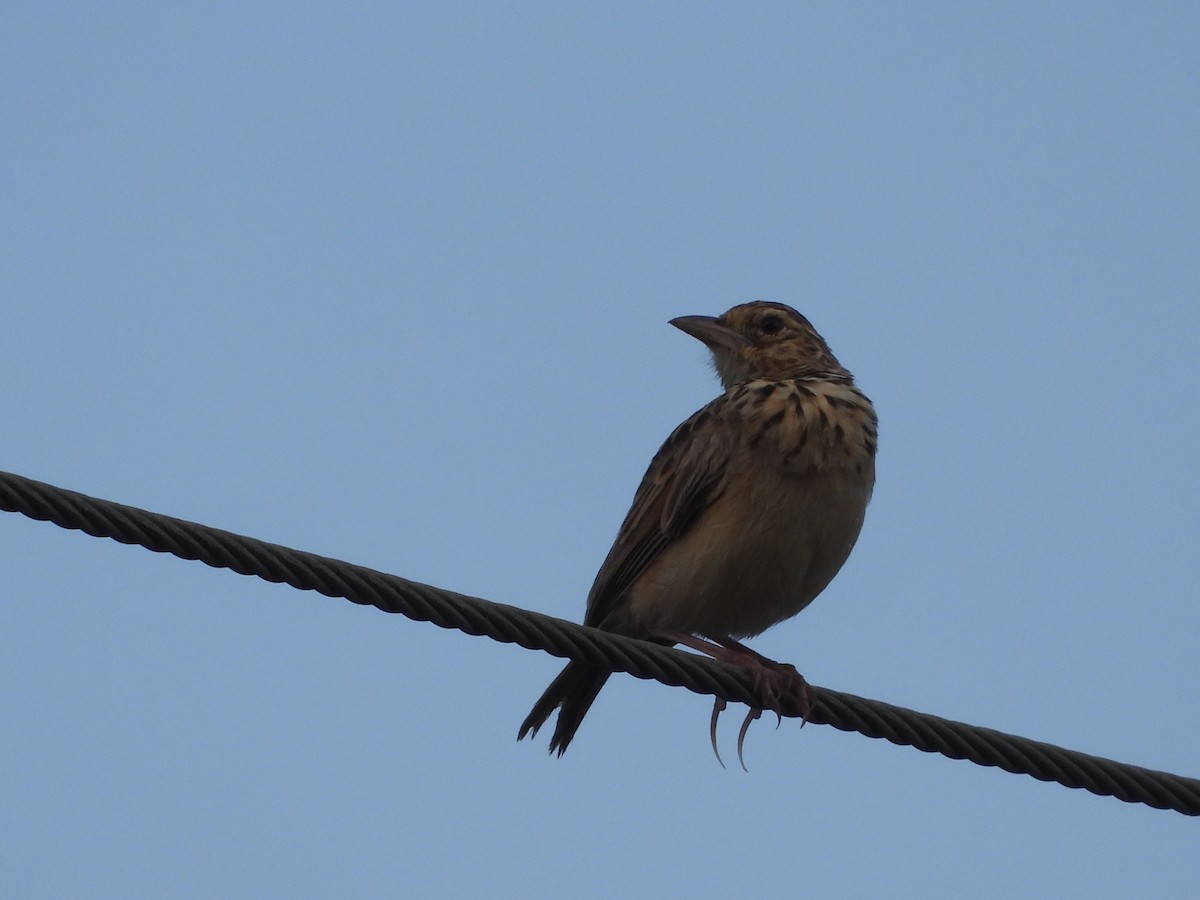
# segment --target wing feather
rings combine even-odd
[[[686,532],[725,489],[729,472],[728,462],[733,450],[733,437],[741,430],[727,427],[707,427],[720,422],[733,413],[727,397],[721,396],[699,410],[672,432],[653,459],[637,491],[631,508],[605,561],[601,567],[588,598],[585,624],[599,627],[637,578],[650,567],[666,548]]]

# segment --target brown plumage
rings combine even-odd
[[[798,613],[823,590],[845,562],[857,538],[873,487],[877,420],[872,406],[805,317],[779,303],[755,302],[736,306],[718,318],[687,315],[670,323],[708,345],[725,391],[675,429],[655,456],[636,493],[631,508],[588,596],[585,625],[668,645],[679,643],[751,669],[764,685],[764,709],[780,689],[808,690],[796,670],[769,662],[738,642]],[[556,707],[560,710],[549,749],[562,755],[611,672],[580,662],[571,662],[547,689],[520,727],[518,739],[537,732]]]

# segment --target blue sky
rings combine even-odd
[[[7,5],[0,13],[1,372],[4,470],[574,620],[646,464],[670,429],[719,390],[700,345],[665,322],[756,298],[788,302],[807,314],[875,402],[882,421],[878,485],[859,546],[839,578],[806,612],[753,642],[823,685],[1179,774],[1200,775],[1197,567],[1200,422],[1200,165],[1200,14],[1194,4],[477,5],[204,4]],[[748,776],[713,761],[705,698],[620,676],[609,684],[563,760],[514,739],[518,723],[561,664],[552,658],[6,515],[0,517],[5,600],[0,606],[0,893],[9,896],[787,896],[1195,896],[1200,880],[1196,821],[817,727],[755,727],[747,740]],[[737,712],[720,737],[731,756]]]

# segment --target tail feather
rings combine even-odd
[[[563,754],[574,736],[581,722],[612,672],[573,660],[568,664],[560,674],[548,687],[521,725],[518,735],[518,741],[527,735],[534,736],[555,709],[561,707],[549,747],[551,753]]]

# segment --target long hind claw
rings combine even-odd
[[[717,741],[717,729],[719,714],[726,709],[727,703],[723,698],[719,697],[715,700],[710,722],[710,737],[713,750],[716,757],[723,769],[725,766],[719,752]],[[740,757],[740,741],[739,743],[739,759]]]
[[[739,731],[737,746],[738,756],[739,762],[744,771],[748,774],[748,770],[744,763],[743,750],[744,740],[751,723],[759,718],[762,713],[762,709],[751,709],[747,715]]]

